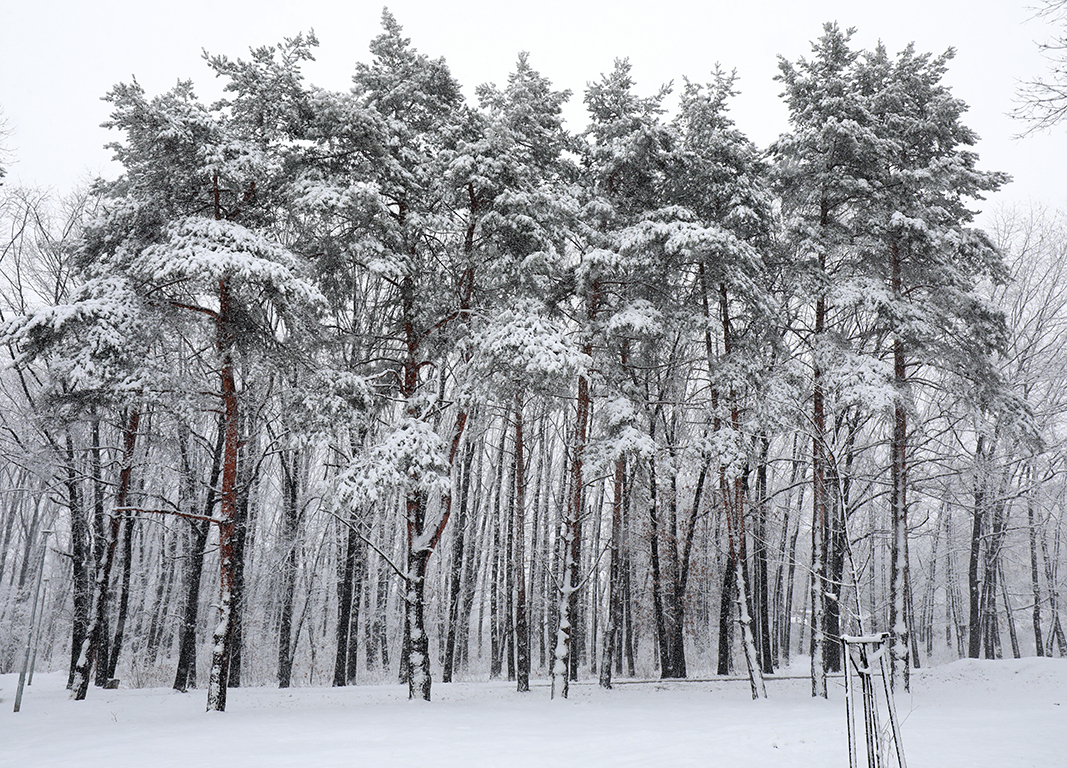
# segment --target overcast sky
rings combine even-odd
[[[993,199],[996,203],[1033,200],[1056,208],[1067,204],[1067,126],[1044,135],[1014,139],[1023,127],[1009,118],[1017,83],[1045,71],[1035,41],[1047,39],[1053,30],[1041,20],[1031,20],[1033,0],[896,0],[892,3],[824,0],[751,0],[747,3],[663,0],[592,2],[549,0],[534,2],[394,0],[388,4],[416,48],[434,57],[443,56],[470,96],[480,82],[504,83],[520,50],[530,51],[531,63],[557,85],[574,91],[567,115],[573,130],[585,125],[581,97],[586,84],[611,68],[615,58],[629,57],[639,92],[650,93],[668,81],[706,80],[716,63],[738,72],[740,95],[732,105],[736,122],[758,145],[765,146],[787,127],[775,75],[779,53],[792,60],[807,55],[825,20],[857,28],[856,45],[870,48],[880,39],[894,52],[913,40],[920,51],[958,50],[946,80],[971,107],[965,121],[980,134],[981,168],[1010,172],[1016,181]],[[8,183],[50,187],[62,192],[94,175],[116,175],[103,144],[112,139],[99,125],[108,117],[108,105],[99,99],[116,83],[136,77],[151,95],[170,88],[177,79],[193,78],[203,99],[212,100],[220,90],[201,58],[202,50],[243,58],[249,49],[313,28],[320,41],[316,60],[304,70],[310,83],[333,89],[347,89],[354,62],[368,60],[368,43],[380,30],[381,4],[346,0],[192,0],[154,4],[131,0],[39,0],[7,4],[0,29],[0,108],[7,120]]]

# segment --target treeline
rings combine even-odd
[[[387,11],[368,64],[357,64],[350,92],[334,93],[306,84],[300,71],[318,43],[310,34],[251,51],[249,60],[205,55],[226,96],[206,106],[186,81],[155,97],[131,81],[107,94],[121,175],[62,205],[24,191],[5,190],[2,450],[0,515],[0,672],[16,669],[26,645],[39,562],[46,578],[37,645],[42,663],[67,668],[74,698],[110,681],[208,688],[208,709],[225,709],[226,688],[246,683],[343,685],[400,678],[414,698],[430,699],[431,679],[506,675],[527,691],[531,675],[550,675],[555,696],[580,675],[685,677],[690,671],[747,672],[754,696],[764,695],[762,676],[809,655],[813,695],[826,696],[826,671],[841,669],[839,635],[890,632],[895,677],[929,658],[1003,656],[1005,627],[1013,654],[1067,652],[1057,601],[1062,587],[1065,278],[1062,223],[1047,213],[1001,215],[991,233],[974,228],[972,205],[1009,179],[980,169],[962,104],[942,81],[952,56],[854,49],[850,33],[828,24],[805,60],[779,62],[790,130],[769,148],[756,148],[729,119],[734,76],[717,71],[708,84],[685,81],[670,112],[666,90],[639,96],[623,60],[585,90],[589,127],[570,134],[560,113],[571,94],[554,90],[523,53],[505,86],[483,85],[470,105],[444,62],[416,51]]]

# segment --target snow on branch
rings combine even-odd
[[[168,228],[167,241],[147,247],[140,255],[138,267],[144,278],[154,283],[191,280],[235,278],[239,283],[250,282],[268,286],[292,303],[319,305],[324,301],[319,291],[308,281],[298,276],[300,267],[294,255],[263,234],[232,222],[191,215],[180,220]]]
[[[430,492],[447,492],[450,486],[447,444],[426,421],[405,416],[377,445],[351,462],[338,476],[333,487],[329,490],[335,509],[348,504],[355,505],[378,502],[390,491],[399,490],[406,493],[420,490]]]

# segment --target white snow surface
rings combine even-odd
[[[809,680],[767,678],[769,700],[751,701],[747,679],[631,683],[621,680],[613,691],[600,690],[593,680],[570,685],[570,699],[549,701],[547,681],[535,681],[531,693],[519,694],[507,682],[435,684],[432,703],[407,701],[406,685],[371,685],[342,688],[230,689],[226,713],[204,713],[204,691],[180,694],[167,689],[91,689],[85,702],[72,702],[64,688],[66,674],[38,674],[24,695],[21,713],[11,712],[18,675],[0,675],[0,765],[28,767],[137,768],[340,766],[669,766],[848,766],[842,678],[829,678],[830,700],[811,699]],[[944,768],[1067,766],[1067,659],[1028,659],[998,661],[966,660],[912,673],[912,694],[898,692],[896,699],[908,765]]]

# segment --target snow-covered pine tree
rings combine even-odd
[[[524,452],[524,411],[528,399],[553,393],[560,377],[569,378],[578,370],[552,363],[553,356],[573,354],[543,313],[552,273],[559,268],[575,218],[573,183],[576,170],[564,153],[575,144],[563,127],[561,108],[570,93],[553,90],[550,82],[531,66],[527,55],[522,52],[504,90],[488,84],[478,87],[482,125],[474,139],[460,144],[449,171],[456,188],[465,190],[467,224],[463,247],[465,259],[460,308],[466,323],[475,308],[487,318],[475,333],[479,340],[488,332],[498,342],[485,351],[482,341],[472,340],[462,353],[468,378],[471,371],[481,371],[471,380],[475,387],[512,410],[516,453],[513,575],[515,606],[515,658],[517,690],[529,691],[530,653],[525,559],[525,465],[517,456]],[[508,339],[530,339],[531,350],[508,344]],[[495,377],[485,363],[493,358],[502,371]],[[539,349],[532,359],[529,351]]]
[[[909,688],[909,630],[905,599],[908,588],[908,505],[907,500],[908,412],[912,397],[909,370],[926,367],[959,373],[980,393],[995,391],[1000,385],[992,365],[992,353],[1004,346],[1006,335],[1003,316],[977,295],[977,281],[1003,281],[1007,276],[1001,254],[984,232],[971,227],[975,212],[967,206],[1009,181],[1006,174],[978,170],[974,145],[978,137],[961,122],[966,107],[943,81],[953,50],[938,56],[916,53],[912,45],[893,58],[881,44],[858,63],[856,81],[869,106],[870,124],[877,147],[877,176],[871,179],[870,207],[864,218],[871,249],[864,254],[868,273],[880,282],[881,291],[868,298],[892,338],[893,379],[896,390],[890,451],[891,468],[890,629],[893,635],[891,672],[894,680],[899,672]]]
[[[46,387],[38,396],[50,404],[57,421],[67,423],[66,447],[68,472],[74,471],[73,445],[69,426],[77,417],[94,415],[98,409],[113,409],[122,421],[122,459],[110,520],[106,522],[100,508],[95,546],[98,552],[92,575],[87,574],[85,627],[72,648],[71,691],[77,701],[85,698],[97,652],[106,647],[108,594],[120,527],[128,516],[134,455],[145,394],[167,379],[154,349],[161,341],[157,319],[129,280],[116,275],[90,279],[76,289],[66,302],[11,319],[2,327],[3,340],[18,352],[14,365],[24,370],[39,360],[46,364]],[[72,538],[82,538],[89,531],[82,531],[75,491],[69,486]],[[48,437],[58,454],[64,451],[54,437]],[[75,553],[86,542],[74,542]],[[106,654],[100,664],[107,669]],[[99,446],[99,427],[95,443]]]
[[[620,271],[619,233],[653,204],[667,134],[659,118],[665,89],[651,98],[640,98],[634,94],[629,61],[617,60],[612,71],[586,89],[585,102],[591,119],[583,151],[582,246],[568,260],[566,276],[552,302],[568,314],[579,336],[579,351],[589,359],[600,344],[601,322],[616,298],[606,288],[604,280]],[[559,599],[559,623],[551,669],[553,682],[552,693],[567,697],[570,681],[577,673],[575,646],[578,619],[577,604],[580,576],[581,526],[585,493],[584,466],[589,441],[593,395],[593,378],[588,372],[577,376],[574,428],[568,450],[570,465],[567,472],[567,499],[561,527],[563,565]]]
[[[277,365],[299,362],[299,352],[322,297],[302,275],[304,266],[276,237],[277,204],[284,190],[284,166],[293,148],[291,126],[270,119],[264,108],[280,101],[262,93],[275,85],[268,76],[256,81],[251,68],[216,58],[217,71],[232,78],[227,88],[238,95],[211,108],[201,105],[187,81],[161,96],[149,98],[137,83],[117,85],[107,97],[114,107],[108,126],[122,132],[125,140],[112,145],[125,173],[117,180],[100,186],[105,214],[87,231],[83,252],[95,271],[130,281],[139,299],[160,314],[163,332],[176,333],[179,327],[212,340],[223,436],[217,513],[221,564],[220,613],[214,636],[207,709],[225,709],[232,630],[232,604],[235,570],[241,566],[234,559],[238,486],[238,446],[243,363],[246,368],[265,360]],[[276,49],[263,49],[254,55],[262,66],[280,50],[295,79],[313,41],[299,37]]]
[[[835,641],[825,636],[827,603],[836,597],[828,578],[830,535],[831,488],[828,477],[832,460],[830,432],[827,428],[827,396],[833,384],[828,373],[835,361],[850,353],[845,336],[835,333],[831,290],[835,282],[852,277],[846,268],[855,243],[863,234],[856,222],[871,193],[871,180],[877,173],[876,141],[871,131],[867,104],[856,88],[854,69],[859,53],[851,48],[852,30],[842,30],[835,24],[825,24],[823,36],[812,45],[812,58],[791,62],[780,58],[778,79],[785,85],[784,97],[789,110],[791,132],[780,137],[773,147],[783,204],[787,241],[794,257],[798,295],[794,301],[810,304],[809,329],[800,340],[811,357],[811,412],[806,421],[811,438],[812,488],[811,678],[813,696],[826,697],[824,643]]]
[[[676,124],[680,139],[671,174],[672,202],[691,212],[692,220],[681,225],[667,246],[686,256],[686,274],[693,289],[687,307],[702,335],[710,393],[708,412],[709,446],[732,446],[724,453],[713,450],[703,459],[715,467],[729,540],[729,560],[734,570],[741,620],[741,633],[754,697],[766,695],[761,673],[769,664],[769,635],[764,588],[756,593],[760,600],[753,600],[745,563],[747,506],[752,509],[756,531],[761,528],[763,505],[746,497],[743,478],[757,461],[752,436],[767,429],[767,407],[762,405],[775,354],[777,317],[764,261],[771,248],[774,221],[766,168],[754,146],[733,124],[727,112],[727,100],[734,95],[733,76],[719,72],[707,87],[687,82]],[[756,558],[753,570],[757,577],[766,572],[764,549],[758,538],[753,540]],[[753,605],[760,605],[761,611],[753,616]],[[763,648],[766,662],[758,656]],[[718,339],[712,335],[718,325]]]
[[[362,192],[365,215],[354,245],[367,255],[362,265],[381,283],[377,357],[386,360],[385,370],[394,382],[390,393],[399,400],[399,414],[382,413],[393,422],[385,427],[385,438],[367,456],[357,457],[343,474],[338,499],[376,499],[381,488],[391,487],[402,492],[405,535],[405,561],[399,565],[405,582],[405,646],[402,670],[412,699],[430,700],[431,686],[429,640],[424,616],[427,567],[450,516],[447,475],[466,420],[460,413],[449,449],[432,429],[436,404],[425,371],[449,345],[447,332],[464,314],[461,289],[455,292],[440,276],[465,273],[462,231],[450,209],[456,195],[447,175],[450,160],[470,126],[459,87],[442,59],[431,59],[413,48],[394,17],[386,9],[382,16],[383,32],[371,42],[372,63],[357,65],[353,81],[351,114],[362,119],[351,130],[376,132],[376,154],[368,177],[349,181]],[[369,127],[361,116],[372,115]]]

